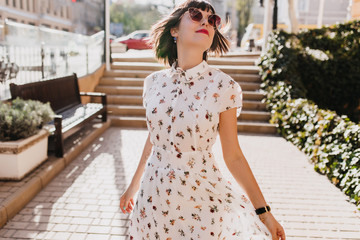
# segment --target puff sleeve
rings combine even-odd
[[[239,84],[229,76],[225,74],[225,76],[223,80],[223,91],[221,91],[219,99],[220,99],[220,102],[219,113],[227,110],[233,108],[237,108],[236,115],[238,117],[239,117],[242,109],[242,105],[243,95],[242,90]]]

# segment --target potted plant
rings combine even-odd
[[[0,102],[0,179],[21,180],[24,176],[43,162],[47,157],[48,140],[49,132],[44,128],[44,124],[52,120],[54,113],[49,103],[43,103],[39,101],[31,100],[25,100],[18,98],[9,102]]]

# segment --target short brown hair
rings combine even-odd
[[[177,58],[177,48],[170,31],[171,28],[178,27],[181,17],[190,7],[194,7],[202,10],[203,11],[210,11],[215,15],[215,11],[213,7],[209,2],[202,0],[189,0],[174,8],[172,12],[167,16],[162,19],[157,23],[152,26],[149,41],[155,51],[156,57],[160,62],[167,63],[171,66],[175,62]],[[216,27],[213,42],[209,50],[217,55],[219,55],[228,51],[230,46],[229,40],[224,37],[220,31],[229,29],[230,23],[229,20],[223,28],[219,31]],[[207,60],[207,56],[208,52],[206,50],[203,54],[203,60]]]

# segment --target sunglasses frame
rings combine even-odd
[[[191,7],[187,10],[189,11],[189,15],[191,20],[196,22],[200,22],[204,17],[201,11],[194,7]],[[221,22],[221,17],[216,14],[210,14],[207,19],[208,23],[215,29],[216,29],[220,26]],[[201,19],[198,20],[194,18],[197,14],[201,14]],[[214,21],[214,25],[211,24],[209,20],[211,18],[215,18]],[[198,13],[193,13],[195,11]]]

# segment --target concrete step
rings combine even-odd
[[[123,77],[102,77],[99,82],[99,85],[104,86],[139,86],[143,87],[144,82],[143,84],[144,79],[142,78]]]
[[[155,62],[113,62],[111,65],[111,69],[130,70],[142,70],[157,71],[163,69],[165,69],[165,66],[162,64]]]
[[[161,70],[166,68],[162,64],[158,63],[136,62],[116,62],[112,64],[111,65],[111,69],[116,70],[134,70],[139,71],[137,70],[146,71],[156,71]],[[259,67],[257,66],[248,66],[226,65],[211,65],[212,67],[217,68],[228,74],[236,73],[251,74],[258,74],[259,72]]]
[[[221,57],[232,58],[259,58],[261,53],[262,52],[255,51],[257,52],[246,52],[242,53],[236,52],[229,52],[221,56]]]
[[[131,95],[108,95],[107,98],[107,103],[110,104],[120,104],[133,105],[137,105],[142,106],[143,101],[141,96]]]
[[[109,104],[107,109],[109,114],[109,115],[120,116],[145,116],[145,108],[142,107],[144,106],[136,105],[121,105]],[[253,111],[243,110],[238,118],[239,120],[250,121],[257,121],[266,123],[269,121],[270,117],[270,113],[262,111]]]
[[[142,96],[143,91],[143,87],[141,86],[111,86],[97,85],[95,89],[96,92],[101,92],[105,93],[109,95],[129,95]],[[259,92],[251,91],[247,91],[243,90],[243,99],[245,100],[249,100],[260,101],[264,98],[264,94]]]
[[[256,122],[237,121],[237,126],[238,132],[251,133],[271,134],[275,134],[276,132],[276,126],[273,124],[257,122]],[[111,120],[111,124],[115,126],[130,127],[134,127],[145,128],[147,127],[146,123],[146,119],[145,117],[133,116],[111,116],[110,114],[109,119]]]
[[[259,101],[249,100],[243,100],[243,108],[244,110],[261,111],[267,111],[266,107],[266,103],[263,103]]]
[[[143,91],[143,87],[141,86],[110,86],[98,85],[97,87],[96,85],[95,91],[105,93],[109,95],[132,95],[141,96]]]
[[[141,78],[143,79],[152,73],[154,71],[144,70],[110,70],[108,71],[104,71],[104,73],[103,77],[118,77],[135,78]]]
[[[114,104],[110,104],[107,106],[108,114],[116,116],[140,116],[144,117],[145,115],[145,108],[141,105],[122,105]]]
[[[159,62],[153,56],[151,57],[144,57],[130,56],[126,56],[123,54],[112,54],[112,58],[113,62],[157,62],[155,63]]]
[[[223,57],[221,58],[209,58],[208,61],[209,65],[227,65],[244,66],[254,66],[255,64],[255,59],[253,58],[231,58]]]
[[[271,119],[271,115],[269,112],[263,111],[256,111],[246,110],[242,110],[240,115],[238,118],[239,120],[248,121],[255,121],[260,122],[269,123],[270,117]]]
[[[238,132],[251,133],[252,133],[271,134],[273,134],[272,135],[277,133],[276,125],[275,124],[256,122],[244,122],[246,121],[239,122],[239,120],[237,126]]]
[[[144,117],[140,117],[134,116],[136,117],[128,116],[111,116],[111,115],[107,117],[111,120],[111,125],[114,126],[124,127],[143,128],[147,128],[146,122],[146,118]]]
[[[232,57],[228,58],[225,57],[221,58],[216,58],[210,57],[207,61],[209,65],[240,65],[245,66],[247,65],[254,66],[255,62],[254,58],[253,57],[245,58],[236,58]],[[132,57],[126,56],[119,54],[115,55],[114,53],[112,60],[113,58],[113,63],[122,62],[134,62],[141,63],[139,62],[148,63],[158,63],[158,61],[154,58],[156,57]]]
[[[218,68],[219,69],[225,73],[230,74],[254,74],[258,75],[259,73],[259,67],[257,66],[244,66],[222,65],[213,65],[214,68]]]
[[[241,87],[243,91],[259,91],[260,89],[260,84],[262,83],[257,83],[245,82],[241,82],[237,81]]]
[[[260,102],[265,96],[264,93],[252,91],[244,91],[243,89],[243,100],[247,100],[258,101]]]

